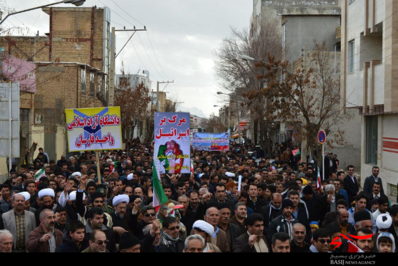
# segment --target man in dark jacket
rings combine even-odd
[[[249,191],[248,189],[249,198],[247,201],[247,207],[253,209],[254,212],[259,213],[262,207],[267,205],[266,201],[258,197],[258,188],[256,184],[253,183],[249,185]]]
[[[105,225],[104,222],[104,211],[102,208],[98,207],[94,207],[89,210],[89,211],[87,215],[87,220],[85,234],[85,239],[88,240],[90,239],[90,235],[95,229],[102,230],[105,234],[108,241],[106,248],[108,250],[111,252],[116,252],[116,247],[115,243],[113,230]]]
[[[141,252],[145,252],[156,253],[160,252],[161,247],[160,245],[161,235],[160,237],[161,232],[160,228],[160,224],[159,220],[156,220],[151,224],[146,225],[143,229],[144,238],[141,242]]]
[[[293,203],[290,199],[284,199],[282,203],[282,214],[270,222],[269,228],[271,235],[267,235],[267,240],[270,241],[272,240],[272,235],[276,233],[277,232],[284,232],[288,234],[289,234],[290,238],[293,239],[293,225],[298,222],[297,221],[294,217],[292,213],[293,213],[294,204]]]
[[[180,236],[179,231],[180,226],[179,228],[178,222],[175,217],[166,217],[163,221],[162,226],[163,229],[161,241],[160,246],[161,244],[161,252],[164,253],[182,253],[182,252],[184,248],[184,239]]]
[[[232,250],[236,253],[268,253],[272,252],[271,247],[268,243],[270,243],[263,237],[264,231],[264,219],[262,215],[257,213],[252,213],[246,218],[245,223],[247,228],[247,232],[241,235],[233,241]]]
[[[354,201],[356,196],[358,195],[359,189],[359,185],[354,174],[354,166],[350,165],[349,165],[347,169],[348,169],[348,173],[343,182],[344,184],[344,188],[347,192],[349,201],[348,206],[351,206],[352,201]]]
[[[344,199],[344,196],[340,194],[336,194],[334,186],[335,185],[329,184],[325,186],[325,195],[322,196],[316,204],[314,210],[315,208],[315,221],[319,221],[319,224],[322,224],[322,222],[325,218],[327,212],[336,211],[337,209],[337,200]]]
[[[89,241],[83,237],[85,237],[85,227],[83,223],[79,221],[75,220],[70,223],[68,233],[64,235],[62,244],[61,245],[57,247],[55,252],[70,253],[79,253],[89,247]]]
[[[260,214],[264,215],[264,228],[268,228],[270,222],[281,214],[282,197],[280,193],[273,193],[272,195],[270,204],[266,206],[263,206],[260,210]]]
[[[218,226],[221,229],[226,233],[227,237],[227,241],[229,245],[229,247],[232,247],[232,244],[235,239],[241,235],[241,233],[240,229],[237,225],[230,223],[229,222],[229,221],[231,217],[231,212],[228,205],[226,204],[220,204],[218,206],[220,217],[219,221]]]

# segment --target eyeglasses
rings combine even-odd
[[[99,240],[96,242],[96,244],[101,245],[105,244],[106,246],[109,242],[109,240],[103,240],[105,241]]]
[[[324,239],[320,239],[318,240],[321,244],[325,244],[326,241],[329,245],[331,242],[331,240],[327,239],[329,240]]]
[[[143,216],[148,217],[152,216],[150,217],[152,217],[156,215],[155,213],[147,213]]]
[[[174,226],[176,227],[171,227],[167,229],[170,230],[172,231],[177,229],[178,231],[180,228],[180,226]]]

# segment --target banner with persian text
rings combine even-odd
[[[194,133],[193,136],[193,148],[200,151],[228,151],[229,149],[229,134],[230,133],[227,132],[223,133]]]
[[[66,127],[68,134],[68,146],[69,152],[100,150],[117,150],[122,149],[121,120],[120,107],[104,107],[100,108],[90,108],[68,109],[65,110],[66,116]]]
[[[183,174],[190,174],[190,113],[161,113],[155,112],[154,119],[154,161],[159,173],[176,174],[182,173]]]

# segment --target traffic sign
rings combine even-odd
[[[318,142],[323,145],[326,141],[326,132],[324,130],[320,130],[318,133]]]

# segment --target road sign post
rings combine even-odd
[[[324,130],[320,130],[318,133],[318,141],[322,146],[322,166],[323,164],[322,171],[322,179],[325,180],[325,160],[324,155],[325,157],[324,145],[326,141],[326,132]]]

